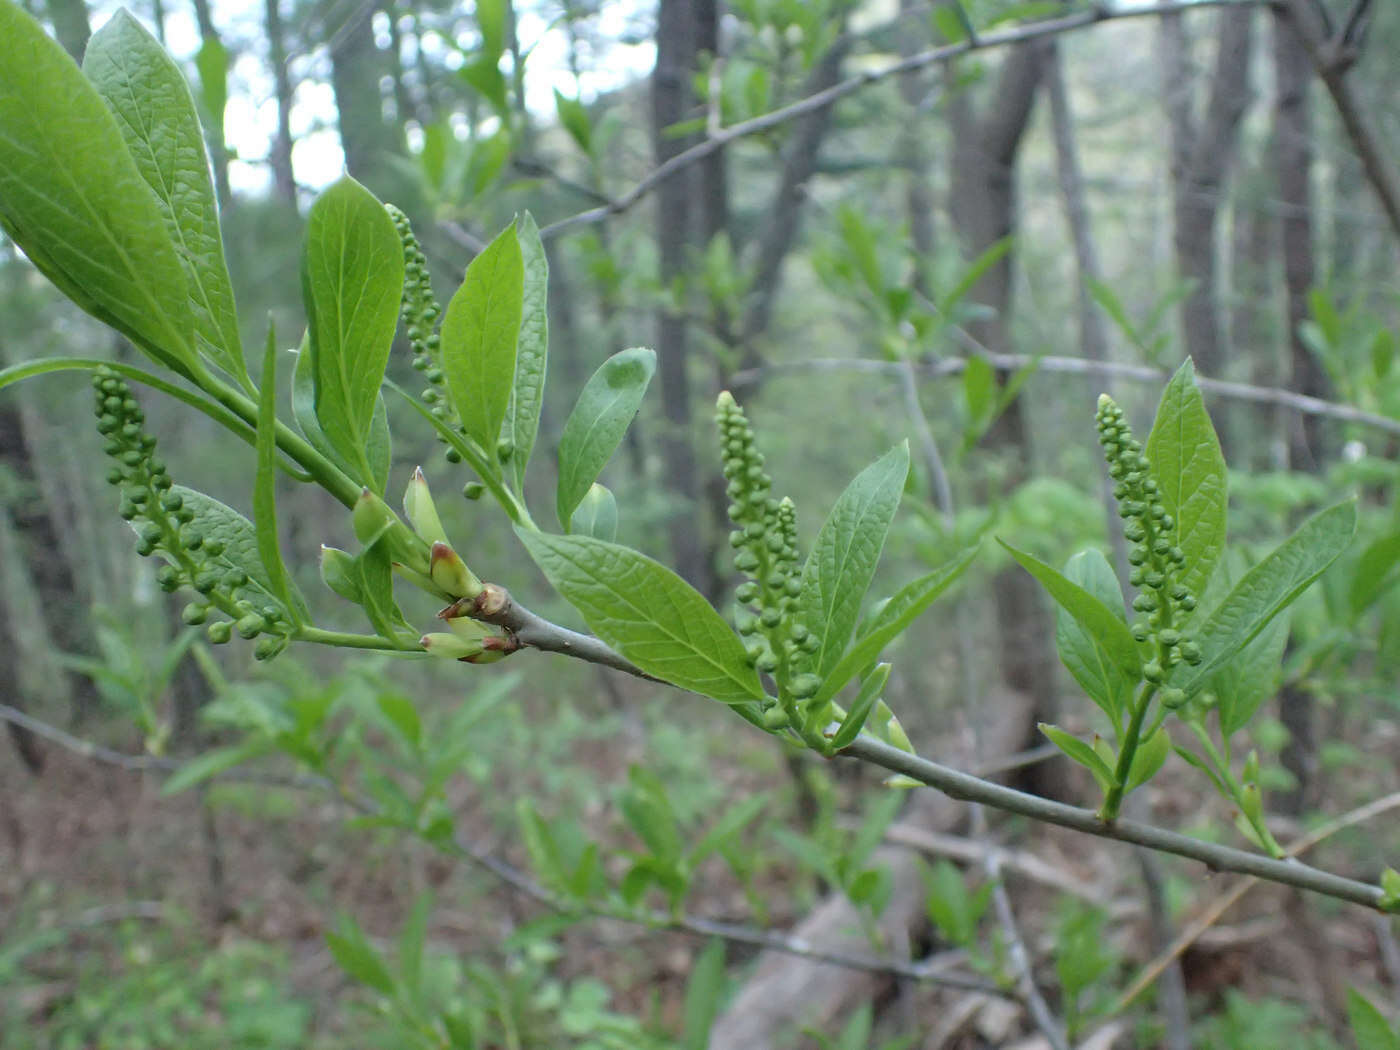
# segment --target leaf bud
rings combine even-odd
[[[475,598],[483,590],[481,582],[452,548],[443,542],[436,542],[432,544],[429,562],[429,574],[436,586],[453,598]]]
[[[404,494],[403,505],[405,516],[419,536],[430,544],[438,542],[446,543],[446,535],[434,503],[432,496],[421,467],[416,467]]]

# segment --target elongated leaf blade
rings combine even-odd
[[[243,357],[236,305],[225,259],[218,214],[201,128],[188,85],[172,59],[149,32],[124,9],[120,9],[90,40],[84,56],[83,71],[111,110],[137,168],[156,198],[184,274],[199,352],[247,388],[251,388]]]
[[[1105,648],[1088,629],[1063,606],[1056,609],[1056,643],[1061,660],[1089,697],[1108,717],[1116,732],[1122,729],[1124,706],[1136,684],[1110,656]],[[1066,565],[1064,577],[1082,588],[1123,619],[1124,602],[1118,579],[1100,551],[1091,548],[1074,555]]]
[[[520,539],[552,585],[581,613],[591,630],[645,672],[678,686],[729,704],[761,699],[765,695],[740,641],[703,597],[672,571],[633,549],[583,536],[556,536],[517,528]]]
[[[655,370],[656,356],[653,350],[638,347],[622,351],[608,358],[586,383],[562,431],[559,448],[559,473],[556,497],[558,517],[562,527],[569,528],[573,513],[620,443],[628,427],[638,411]]]
[[[1352,616],[1360,615],[1395,582],[1394,568],[1400,561],[1400,533],[1391,533],[1370,543],[1357,560],[1349,595]]]
[[[889,600],[861,631],[853,644],[825,677],[820,688],[811,703],[814,707],[835,696],[845,684],[871,664],[891,641],[901,633],[962,575],[976,556],[978,548],[971,548],[957,555],[942,567],[907,584]]]
[[[1197,667],[1179,664],[1171,680],[1190,695],[1200,690],[1218,668],[1249,644],[1281,612],[1298,597],[1349,546],[1356,527],[1356,501],[1349,500],[1314,515],[1264,559],[1253,567],[1193,633],[1203,656]]]
[[[181,267],[159,207],[131,157],[113,114],[66,53],[13,0],[0,0],[0,225],[37,267],[80,307],[127,336],[158,361],[188,377],[198,370],[193,347],[194,324]]]
[[[327,442],[347,461],[355,466],[354,476],[367,486],[378,487],[365,451],[398,318],[404,272],[403,250],[392,220],[377,198],[347,175],[327,189],[310,209],[302,266],[303,295],[308,316],[310,361],[315,394],[315,415]]]
[[[1131,792],[1153,778],[1164,764],[1171,751],[1171,743],[1169,735],[1164,728],[1160,727],[1146,740],[1141,742],[1134,756],[1125,789],[1126,792]]]
[[[1102,790],[1108,791],[1113,784],[1113,772],[1093,748],[1088,744],[1057,726],[1041,723],[1038,728],[1059,750],[1072,760],[1088,769],[1092,773]]]
[[[618,525],[618,509],[615,497],[609,489],[595,482],[590,488],[571,517],[570,532],[589,536],[610,542],[615,541]]]
[[[441,331],[441,350],[447,390],[467,432],[493,460],[513,387],[522,319],[523,255],[513,225],[500,234],[469,265],[463,283],[447,307]]]
[[[277,523],[275,486],[276,478],[276,335],[270,326],[265,350],[256,434],[256,468],[253,498],[253,508],[258,554],[271,590],[289,610],[295,610],[304,621],[305,607],[294,602],[288,577],[280,551]]]
[[[1141,677],[1141,660],[1138,648],[1122,615],[1109,608],[1104,602],[1042,561],[999,540],[1003,547],[1033,576],[1038,580],[1054,600],[1074,618],[1094,640],[1101,645],[1111,661],[1135,684]]]
[[[1289,616],[1286,610],[1273,620],[1213,675],[1209,688],[1217,695],[1216,710],[1224,740],[1248,723],[1261,704],[1275,693],[1281,678],[1283,659],[1289,633]]]
[[[523,491],[525,472],[535,444],[542,409],[548,350],[548,261],[536,222],[528,211],[517,220],[516,231],[522,257],[522,309],[513,385],[503,430],[513,447],[510,467],[518,491]]]
[[[876,569],[890,524],[899,502],[908,473],[909,459],[908,443],[899,444],[856,476],[842,493],[819,532],[802,572],[802,590],[797,602],[797,616],[822,644],[802,662],[806,668],[825,679],[841,660],[856,625],[862,603]]]
[[[1166,511],[1176,519],[1177,542],[1186,556],[1179,579],[1199,598],[1204,592],[1225,545],[1227,522],[1227,473],[1220,444],[1195,381],[1193,364],[1189,358],[1179,369],[1165,388],[1145,450]]]

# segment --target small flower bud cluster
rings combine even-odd
[[[801,701],[814,695],[821,684],[816,675],[791,673],[803,654],[817,649],[820,641],[792,616],[801,587],[795,509],[790,499],[778,500],[771,495],[771,479],[764,471],[764,458],[757,450],[752,427],[731,394],[723,392],[717,401],[716,420],[720,432],[723,470],[728,483],[729,516],[735,527],[730,536],[736,568],[748,578],[735,592],[740,607],[735,624],[745,640],[749,661],[759,672],[774,675],[789,697]],[[780,723],[781,715],[770,711],[764,719]]]
[[[427,261],[406,214],[394,205],[386,203],[385,208],[393,221],[403,246],[405,267],[401,312],[410,346],[414,356],[413,367],[423,373],[428,384],[421,393],[421,400],[429,406],[434,417],[460,430],[460,422],[452,408],[447,393],[444,374],[441,364],[440,337],[436,329],[443,310],[433,294]],[[460,453],[449,447],[445,456],[452,463],[460,462]]]
[[[1157,653],[1143,667],[1143,676],[1151,685],[1165,683],[1172,667],[1180,661],[1197,665],[1202,657],[1198,644],[1174,625],[1183,622],[1197,606],[1196,596],[1178,579],[1186,556],[1176,542],[1176,521],[1166,510],[1156,480],[1151,477],[1150,464],[1119,408],[1108,395],[1100,395],[1096,415],[1096,428],[1114,486],[1112,491],[1124,522],[1124,534],[1129,543],[1130,583],[1139,590],[1132,607],[1139,615],[1130,627],[1138,642],[1152,644]],[[1187,699],[1181,690],[1167,687],[1161,696],[1168,708],[1179,707]]]
[[[131,524],[137,536],[137,551],[143,558],[159,553],[166,562],[157,572],[157,583],[167,593],[187,586],[201,596],[183,608],[182,620],[191,626],[205,624],[213,607],[232,618],[208,623],[207,632],[212,643],[228,642],[235,630],[245,639],[260,638],[254,652],[258,659],[270,659],[286,647],[291,627],[284,610],[250,585],[248,575],[221,559],[225,546],[217,537],[207,536],[192,510],[174,487],[163,462],[155,456],[156,439],[144,431],[144,415],[124,379],[107,366],[99,366],[93,376],[98,431],[107,439],[103,450],[116,462],[106,479],[121,492],[119,515]]]

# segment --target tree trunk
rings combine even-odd
[[[1220,15],[1219,42],[1205,110],[1200,122],[1194,116],[1187,42],[1179,12],[1162,17],[1162,47],[1165,98],[1170,134],[1172,165],[1173,238],[1179,277],[1193,282],[1193,290],[1181,303],[1181,318],[1185,352],[1192,356],[1199,371],[1207,376],[1224,377],[1226,360],[1215,245],[1218,211],[1235,148],[1239,124],[1250,100],[1249,65],[1253,12],[1248,8],[1226,8]]]
[[[60,44],[77,63],[81,64],[91,32],[85,0],[49,0],[47,5],[49,16],[53,23],[56,37]]]
[[[1307,95],[1313,68],[1294,26],[1282,16],[1274,17],[1274,65],[1277,96],[1274,111],[1273,146],[1280,212],[1279,229],[1284,281],[1288,358],[1294,392],[1321,397],[1329,395],[1324,371],[1301,337],[1299,326],[1308,314],[1307,296],[1314,279],[1312,201],[1310,183],[1312,160],[1312,131]],[[1279,798],[1282,810],[1298,816],[1316,797],[1315,786],[1317,763],[1316,717],[1314,697],[1303,689],[1284,687],[1279,696],[1279,716],[1291,737],[1280,758],[1294,779],[1294,788]],[[1310,417],[1294,418],[1289,429],[1289,461],[1294,470],[1316,471],[1322,461],[1321,421]]]
[[[1007,52],[995,89],[982,114],[977,114],[966,90],[956,88],[949,109],[954,139],[949,207],[952,223],[968,258],[975,258],[1016,230],[1015,165],[1043,72],[1043,47],[1030,43]],[[995,577],[991,586],[999,638],[998,661],[1006,688],[1033,697],[1034,716],[1024,728],[1028,744],[1034,721],[1056,721],[1056,661],[1049,644],[1054,627],[1035,580],[1017,568],[1006,568]],[[1011,351],[1008,322],[1012,301],[1012,254],[1008,251],[973,287],[968,298],[987,307],[990,315],[968,325],[969,334],[982,346],[997,353]],[[1021,400],[1011,402],[984,438],[985,446],[1001,455],[1008,466],[1002,483],[1009,489],[1029,478],[1032,448]],[[1064,796],[1063,763],[1043,763],[1034,771],[1032,788],[1048,795]]]
[[[695,453],[689,367],[689,333],[682,303],[672,301],[672,291],[685,270],[697,223],[692,204],[695,197],[695,171],[683,170],[661,183],[656,192],[659,275],[665,301],[657,316],[658,365],[665,427],[660,439],[670,491],[679,504],[667,520],[673,563],[679,573],[703,593],[713,592],[713,568],[707,561],[700,526],[700,494]],[[651,83],[653,160],[660,165],[694,142],[694,138],[668,136],[667,129],[692,113],[691,77],[695,67],[697,32],[696,12],[692,0],[660,0],[656,34],[656,62]]]
[[[396,130],[384,118],[380,84],[385,58],[376,44],[372,23],[378,5],[367,2],[344,9],[343,21],[325,26],[330,33],[331,80],[338,116],[341,142],[348,173],[382,195],[390,172],[389,158],[398,151]]]
[[[292,159],[292,140],[290,121],[293,93],[289,72],[284,28],[280,8],[280,0],[265,0],[265,25],[269,46],[269,60],[272,70],[277,108],[277,128],[271,147],[270,160],[274,178],[274,192],[278,198],[294,206],[297,202],[297,190]]]
[[[208,121],[205,130],[212,162],[216,196],[221,210],[226,210],[232,205],[232,195],[229,174],[229,153],[227,148],[223,121],[224,112],[207,113]],[[193,0],[203,46],[223,46],[213,22],[209,0]]]

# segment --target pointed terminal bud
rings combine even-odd
[[[445,531],[442,525],[422,469],[418,467],[408,485],[404,495],[403,506],[405,515],[414,529],[420,537],[430,544],[447,542]]]
[[[432,544],[430,560],[430,575],[434,583],[449,595],[455,598],[474,598],[483,591],[481,581],[475,576],[456,552],[445,543],[437,542]]]
[[[376,496],[367,488],[363,488],[352,510],[352,526],[357,539],[366,547],[373,545],[391,528],[394,522],[394,516],[383,500]]]
[[[320,566],[321,576],[326,586],[339,596],[347,600],[358,604],[361,597],[361,589],[354,557],[342,550],[322,544]]]
[[[468,660],[483,653],[483,648],[480,638],[473,642],[462,638],[456,633],[436,632],[423,635],[419,643],[431,655],[454,660]]]

